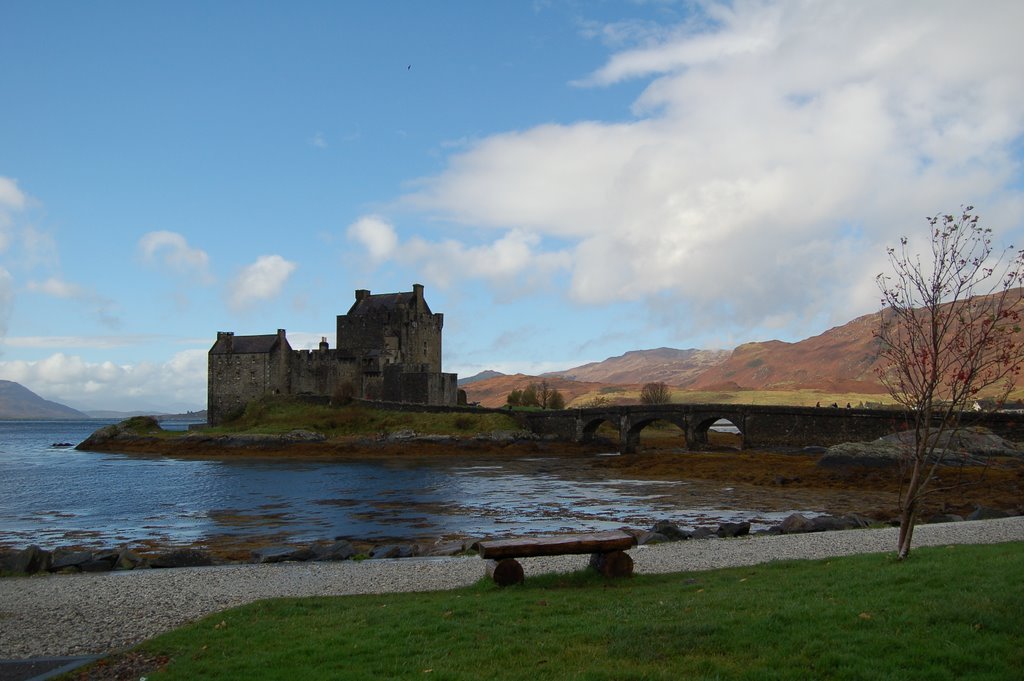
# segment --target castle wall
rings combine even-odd
[[[392,365],[384,368],[381,400],[392,402],[451,406],[457,403],[457,374],[430,371],[428,365],[411,366],[407,365]]]
[[[290,394],[286,352],[279,350],[269,353],[237,353],[209,355],[208,366],[208,423],[218,423],[234,412],[240,411],[250,401],[268,394]]]
[[[289,364],[289,371],[291,394],[306,394],[330,396],[343,385],[350,384],[353,395],[358,395],[361,382],[361,373],[357,358],[340,355],[337,350],[298,350],[291,353]]]

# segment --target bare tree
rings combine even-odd
[[[566,408],[566,402],[564,396],[558,389],[553,389],[547,403],[547,408],[554,410],[561,410]]]
[[[990,229],[981,227],[970,205],[959,216],[941,215],[929,218],[931,257],[922,262],[921,255],[911,253],[907,237],[901,238],[899,248],[887,249],[892,275],[880,274],[876,279],[881,295],[880,325],[876,335],[880,345],[879,377],[893,399],[907,410],[911,431],[901,456],[900,525],[897,554],[901,561],[909,555],[913,531],[923,498],[930,492],[937,468],[945,463],[965,413],[983,390],[1001,402],[1012,389],[1024,361],[1024,346],[1021,342],[1019,305],[1024,281],[1024,255],[1011,247],[993,253]]]
[[[668,404],[671,400],[671,392],[669,386],[663,382],[648,382],[642,388],[640,394],[640,399],[641,403],[650,405],[657,404]]]

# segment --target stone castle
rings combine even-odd
[[[325,336],[316,350],[292,350],[282,328],[276,334],[237,336],[232,332],[218,332],[216,341],[208,352],[208,423],[215,424],[240,411],[249,401],[267,395],[308,395],[324,397],[346,397],[434,405],[455,405],[457,401],[457,375],[441,372],[443,314],[432,313],[424,298],[422,285],[414,284],[411,292],[373,294],[368,290],[356,290],[354,303],[347,314],[337,316],[337,341],[335,349],[330,349]]]

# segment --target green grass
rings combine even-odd
[[[243,414],[208,432],[246,433],[282,433],[300,429],[324,433],[329,437],[368,436],[403,430],[412,430],[419,434],[471,434],[507,430],[517,430],[521,427],[508,414],[402,412],[371,409],[360,405],[350,405],[339,407],[313,404],[281,397],[270,397],[249,402]]]
[[[1024,543],[917,549],[910,560],[899,564],[889,555],[871,555],[821,561],[783,562],[745,568],[606,581],[590,573],[529,578],[524,586],[500,589],[487,582],[453,592],[266,601],[220,613],[142,645],[142,652],[170,655],[171,662],[164,672],[147,674],[148,679],[588,679],[937,679],[1015,679],[1024,667]]]

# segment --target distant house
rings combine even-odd
[[[369,290],[356,290],[354,303],[346,315],[338,315],[336,349],[330,349],[325,337],[316,350],[292,350],[284,329],[279,329],[276,334],[237,336],[232,332],[218,332],[216,341],[208,352],[208,420],[212,425],[221,422],[254,399],[267,395],[311,395],[327,397],[346,395],[366,399],[434,405],[455,405],[457,398],[457,375],[441,372],[443,314],[433,314],[424,298],[422,285],[414,284],[413,291],[373,295]]]

